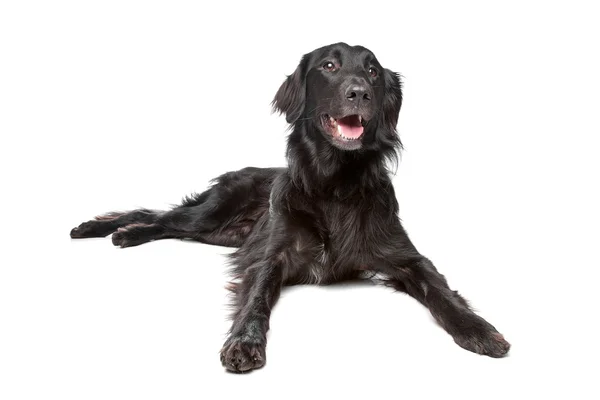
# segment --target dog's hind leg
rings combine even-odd
[[[112,241],[115,246],[126,247],[131,247],[155,240],[168,238],[193,239],[202,241],[202,235],[205,233],[210,233],[220,228],[224,221],[215,220],[215,212],[202,202],[192,207],[188,207],[180,206],[168,211],[157,214],[155,218],[148,222],[142,221],[136,222],[119,227],[112,235]]]
[[[283,170],[270,168],[263,169],[250,167],[237,171],[229,172],[215,179],[211,187],[200,194],[186,197],[181,205],[167,211],[155,211],[143,209],[122,213],[109,213],[83,223],[71,231],[71,238],[80,238],[103,237],[113,233],[113,243],[118,246],[128,247],[163,238],[187,238],[214,245],[237,247],[241,246],[249,235],[258,219],[268,211],[270,190],[273,179]]]
[[[119,227],[112,237],[112,241],[115,246],[126,247],[134,246],[155,240],[169,238],[191,239],[209,244],[232,247],[241,246],[251,231],[257,219],[268,211],[268,200],[261,201],[242,199],[229,195],[225,195],[217,188],[213,187],[195,198],[197,203],[179,206],[169,211],[156,214],[155,218],[148,221],[138,221]]]
[[[144,209],[121,213],[115,212],[98,216],[93,220],[82,223],[71,231],[71,238],[78,239],[82,238],[103,237],[113,234],[112,241],[114,245],[122,247],[130,247],[158,239],[171,238],[191,239],[210,244],[233,247],[237,247],[241,245],[250,232],[257,218],[267,211],[268,204],[266,200],[258,202],[254,201],[236,203],[234,198],[230,196],[225,196],[213,187],[197,197],[196,203],[192,205],[188,204],[180,206],[168,211],[153,211]]]
[[[139,209],[134,211],[122,212],[113,212],[97,216],[95,219],[83,223],[71,230],[70,234],[71,238],[77,239],[81,238],[104,237],[116,231],[122,227],[133,224],[151,224],[155,222],[158,217],[165,212],[145,209]]]
[[[190,238],[192,235],[188,232],[180,232],[169,229],[157,223],[150,224],[134,223],[120,228],[112,234],[112,243],[116,246],[123,247],[121,248],[135,246],[155,240],[167,238]]]

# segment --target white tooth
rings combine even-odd
[[[359,114],[359,122],[362,123],[362,118]]]
[[[337,125],[337,130],[339,135],[343,137],[342,132],[342,130],[340,125]]]

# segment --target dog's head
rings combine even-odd
[[[344,43],[337,43],[313,51],[305,55],[294,73],[287,78],[278,91],[273,101],[274,109],[285,115],[288,122],[294,124],[300,121],[311,121],[326,140],[334,146],[343,150],[356,150],[366,147],[370,147],[383,140],[390,142],[399,143],[395,130],[402,101],[401,81],[398,74],[382,67],[372,52],[362,46],[350,46]]]

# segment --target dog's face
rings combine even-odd
[[[273,102],[274,108],[285,114],[289,124],[310,119],[325,139],[335,147],[344,150],[357,150],[381,140],[385,140],[386,135],[395,134],[395,128],[402,100],[401,85],[398,75],[382,67],[372,52],[362,46],[350,46],[344,43],[338,43],[318,49],[304,56],[295,72],[287,78],[279,90]]]

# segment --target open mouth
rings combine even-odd
[[[364,130],[364,125],[367,122],[359,115],[355,114],[342,117],[337,119],[327,114],[323,114],[322,121],[327,132],[331,134],[336,139],[346,142],[356,141],[362,137]]]

